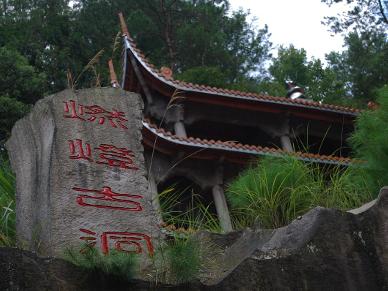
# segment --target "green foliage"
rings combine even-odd
[[[16,234],[15,225],[15,177],[11,171],[10,167],[8,162],[0,158],[0,246],[13,246],[15,243],[15,232]]]
[[[108,255],[104,255],[94,248],[88,246],[84,246],[81,251],[79,250],[70,249],[66,250],[64,257],[67,260],[76,265],[92,272],[101,272],[108,275],[112,275],[123,278],[129,280],[133,279],[138,265],[136,258],[136,255],[128,253],[115,251],[111,251]]]
[[[5,47],[0,47],[0,74],[2,77],[0,80],[0,95],[13,97],[26,103],[32,103],[43,96],[44,90],[45,75],[41,73],[37,73],[33,67],[29,65],[28,60],[16,51]]]
[[[206,66],[212,68],[216,67],[224,73],[228,85],[248,77],[250,73],[260,71],[268,58],[270,46],[267,28],[257,29],[247,19],[249,13],[241,11],[230,12],[228,0],[179,1],[171,0],[151,0],[147,1],[125,0],[110,1],[88,0],[71,1],[67,0],[53,1],[12,1],[5,1],[0,9],[3,13],[0,22],[0,46],[8,45],[26,57],[35,70],[46,73],[47,79],[45,87],[49,93],[64,89],[67,85],[66,73],[69,68],[71,72],[81,72],[83,67],[99,49],[110,50],[112,39],[120,28],[116,12],[122,11],[126,18],[129,31],[146,54],[157,66],[168,65],[177,74],[196,67]],[[108,76],[106,68],[106,61],[111,55],[102,56],[101,63],[96,66],[96,70],[101,73],[101,84],[108,84]],[[89,86],[93,78],[92,74],[85,74],[80,81],[80,87]],[[113,56],[116,64],[119,63],[120,54],[118,49]]]
[[[291,156],[285,156],[279,158],[267,157],[261,160],[258,166],[248,169],[229,185],[227,193],[227,198],[230,204],[235,223],[238,228],[248,226],[258,222],[264,227],[273,228],[284,226],[300,215],[304,214],[313,207],[320,205],[345,210],[357,207],[366,202],[372,197],[366,187],[364,173],[361,168],[352,168],[345,170],[339,168],[325,169],[312,164],[307,164]]]
[[[336,33],[355,30],[361,31],[366,30],[388,29],[388,9],[386,0],[346,0],[347,9],[345,12],[338,13],[336,16],[331,16],[325,17],[325,24],[329,26],[331,30]],[[338,3],[343,4],[345,0],[320,0],[330,6],[334,5]],[[383,5],[384,1],[386,6],[385,10]]]
[[[355,154],[358,158],[367,162],[364,168],[365,174],[367,179],[368,187],[373,193],[377,193],[381,187],[388,184],[388,86],[386,86],[380,90],[378,99],[379,107],[376,111],[365,111],[360,114],[356,121],[355,129],[356,129],[350,139],[351,144]]]
[[[257,218],[263,226],[270,227],[279,227],[288,224],[291,220],[307,211],[311,206],[310,202],[313,196],[320,190],[312,172],[304,163],[299,161],[293,157],[287,156],[283,158],[264,158],[257,167],[248,169],[229,185],[227,196],[234,212],[247,217],[249,224],[253,223]]]
[[[327,55],[328,66],[334,72],[334,76],[338,82],[346,84],[346,90],[352,98],[347,100],[353,106],[357,107],[364,106],[371,100],[375,100],[377,95],[377,90],[388,83],[388,69],[386,65],[388,58],[388,40],[384,32],[373,31],[369,32],[365,31],[360,33],[356,32],[350,33],[345,39],[347,50],[341,53],[331,53]]]
[[[348,48],[344,53],[344,60],[347,73],[347,78],[352,84],[351,88],[352,94],[356,100],[362,100],[366,103],[370,100],[375,100],[377,95],[377,90],[386,84],[388,84],[388,40],[385,32],[372,31],[374,32],[351,33],[345,38],[345,42]]]
[[[168,281],[179,284],[191,281],[198,277],[200,271],[202,267],[202,261],[201,250],[199,242],[190,236],[189,238],[176,238],[163,247],[161,251],[165,260],[165,263],[167,267],[167,275]]]
[[[300,86],[305,89],[305,95],[310,98],[317,101],[322,101],[328,103],[344,103],[344,98],[346,95],[346,82],[339,79],[335,71],[330,68],[331,67],[324,68],[320,60],[313,59],[309,61],[307,58],[307,52],[303,49],[296,49],[292,44],[288,48],[282,47],[279,48],[277,58],[273,59],[273,62],[269,68],[273,80],[272,84],[267,82],[261,85],[263,91],[276,96],[284,96],[286,93],[284,86],[285,81],[291,80]]]
[[[13,98],[6,96],[0,96],[0,143],[6,140],[10,135],[12,127],[16,121],[23,117],[29,110],[29,106]]]
[[[188,82],[215,87],[224,87],[227,82],[227,78],[220,68],[214,67],[208,67],[205,66],[201,67],[195,67],[187,70],[180,74],[176,76],[177,79]]]
[[[354,165],[347,168],[337,168],[330,169],[328,180],[322,186],[322,192],[314,196],[315,199],[312,204],[314,206],[319,206],[344,210],[356,208],[374,199],[377,193],[369,189],[365,169],[359,165]]]

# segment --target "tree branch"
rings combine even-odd
[[[384,9],[382,5],[381,0],[377,0],[379,5],[380,12],[382,16],[384,22],[388,25],[388,19],[386,15],[385,14]]]

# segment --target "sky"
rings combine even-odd
[[[245,10],[250,10],[252,16],[257,18],[256,24],[261,29],[266,23],[271,34],[270,40],[274,46],[294,44],[297,49],[304,48],[307,52],[308,57],[320,58],[324,62],[326,52],[343,50],[343,36],[334,34],[328,31],[328,27],[320,23],[325,16],[335,16],[340,9],[344,9],[344,4],[338,4],[330,8],[319,0],[229,0],[232,10],[236,10],[241,7]],[[276,53],[276,49],[273,53]]]

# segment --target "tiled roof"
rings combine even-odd
[[[185,137],[179,137],[170,132],[158,127],[150,122],[149,120],[143,120],[143,127],[162,139],[178,145],[184,145],[198,148],[202,148],[247,154],[254,155],[260,155],[279,156],[290,153],[282,150],[283,149],[264,147],[253,145],[245,145],[237,142],[231,141],[210,140],[191,137],[183,138]],[[348,165],[354,162],[352,159],[343,157],[329,156],[307,153],[295,152],[290,154],[297,156],[298,159],[313,162],[331,164]]]
[[[277,97],[261,94],[238,91],[207,86],[184,82],[184,81],[175,80],[171,77],[167,77],[160,72],[145,56],[137,47],[133,39],[128,35],[124,35],[126,48],[131,51],[134,56],[143,67],[156,78],[174,88],[179,90],[203,93],[239,99],[286,105],[297,107],[301,107],[314,109],[318,109],[322,111],[326,111],[339,113],[356,116],[361,110],[354,108],[322,103],[301,99],[293,99],[282,97]]]

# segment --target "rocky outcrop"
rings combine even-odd
[[[372,205],[359,209],[356,214],[318,207],[312,210],[289,225],[272,231],[256,229],[248,229],[240,233],[239,238],[233,238],[234,242],[226,247],[223,255],[218,264],[222,266],[217,275],[207,279],[203,282],[208,285],[213,285],[222,290],[370,290],[388,290],[388,188],[382,188],[379,197]],[[203,238],[222,241],[222,236],[208,235],[202,234]]]
[[[140,281],[124,282],[108,276],[87,273],[60,260],[42,259],[26,252],[10,249],[0,250],[0,290],[115,290],[143,290],[147,289],[194,290],[388,290],[388,188],[383,188],[377,200],[372,205],[356,210],[356,214],[317,207],[289,225],[275,230],[249,229],[224,235],[205,233],[197,234],[201,241],[214,243],[223,250],[222,254],[214,258],[217,264],[216,270],[205,272],[201,283],[197,282],[183,286],[154,286],[150,283]]]

